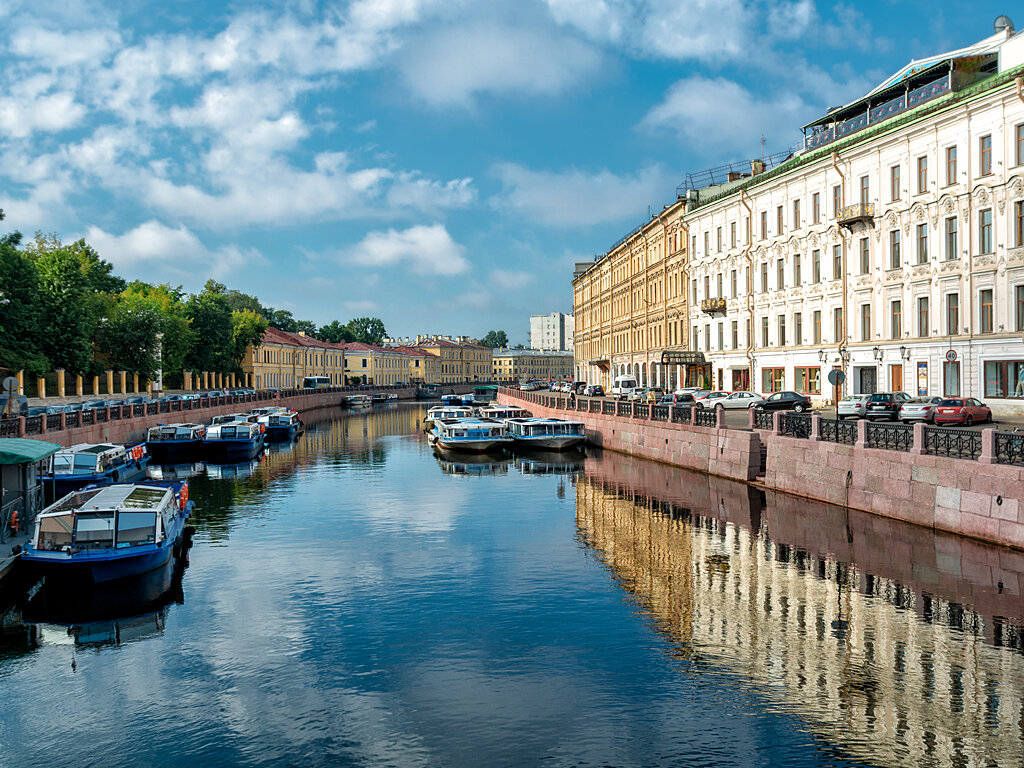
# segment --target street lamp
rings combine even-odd
[[[903,360],[909,360],[911,352],[905,345],[901,345],[899,348],[900,355]]]
[[[883,356],[882,350],[878,346],[874,346],[872,351],[875,361],[881,361]]]
[[[819,361],[822,363],[826,362],[828,358],[828,351],[824,349],[820,349],[818,352]]]

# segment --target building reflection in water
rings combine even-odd
[[[1024,766],[1024,658],[1022,646],[1024,555],[886,520],[758,491],[747,486],[616,455],[596,454],[577,481],[577,523],[582,540],[599,554],[623,589],[639,597],[644,610],[694,666],[709,660],[746,678],[770,705],[801,717],[815,734],[839,746],[854,758],[885,766]]]

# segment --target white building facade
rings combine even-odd
[[[804,150],[771,172],[689,193],[683,220],[689,235],[688,287],[689,349],[704,354],[715,388],[801,392],[819,403],[833,401],[843,393],[892,392],[976,397],[991,406],[996,415],[1024,414],[1024,81],[1024,36],[1015,36],[1011,26],[973,47],[909,65],[862,99],[811,125]],[[827,376],[833,368],[843,371],[845,386],[831,386]]]
[[[556,312],[545,315],[533,315],[530,319],[530,349],[561,351],[573,350],[574,315]]]

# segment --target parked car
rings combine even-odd
[[[888,393],[875,393],[870,395],[865,407],[865,417],[870,421],[877,419],[898,420],[900,411],[903,404],[911,399],[907,393],[901,392],[890,392]]]
[[[696,400],[709,392],[710,391],[699,387],[687,387],[675,390],[674,394],[691,394]]]
[[[127,405],[146,404],[150,403],[150,397],[143,395],[132,395],[124,399],[123,404]]]
[[[837,418],[841,420],[849,418],[861,418],[865,416],[865,410],[870,394],[853,394],[842,398],[837,405]]]
[[[936,405],[934,419],[935,424],[963,423],[967,426],[977,423],[993,421],[990,407],[974,398],[947,398],[942,400]]]
[[[925,422],[931,422],[933,419],[936,405],[942,401],[942,398],[934,396],[932,397],[916,397],[904,402],[899,411],[899,418],[901,422],[905,423],[916,420],[921,420]]]
[[[76,402],[74,403],[70,403],[65,406],[65,412],[70,413],[76,412],[80,412],[84,410],[84,402]]]
[[[663,405],[684,405],[691,406],[695,404],[695,397],[690,393],[673,393],[663,395],[659,403]]]
[[[573,382],[565,382],[560,385],[559,391],[563,393],[568,394],[573,391]]]
[[[728,399],[731,393],[724,391],[710,391],[704,393],[696,398],[696,404],[698,408],[714,408],[720,402]]]
[[[758,411],[774,411],[791,410],[800,413],[811,408],[811,402],[809,398],[804,395],[791,391],[784,391],[774,393],[765,397],[762,402],[754,405],[754,408]]]
[[[602,385],[587,385],[583,393],[583,394],[590,397],[603,397],[606,395]]]
[[[588,386],[586,382],[576,382],[574,386],[574,390],[576,394],[584,394]],[[603,394],[603,387],[602,392]]]
[[[628,397],[635,388],[639,387],[635,376],[624,374],[619,376],[615,377],[611,391],[611,396],[617,399],[624,399]]]
[[[645,402],[650,403],[657,403],[665,393],[664,389],[660,387],[651,387],[646,390],[644,398]]]
[[[638,387],[631,390],[623,396],[625,400],[634,401],[641,401],[645,396],[646,388],[642,387]]]
[[[560,386],[558,382],[550,382],[548,386],[548,390],[553,392],[555,391],[559,391]]]
[[[737,391],[732,393],[729,397],[716,405],[728,409],[749,409],[764,401],[764,397],[756,392],[746,391]]]

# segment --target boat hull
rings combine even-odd
[[[235,463],[255,457],[263,447],[265,441],[261,438],[254,440],[205,440],[203,445],[205,457],[210,461],[225,463]]]
[[[507,438],[479,438],[449,439],[438,437],[435,432],[431,437],[434,444],[443,450],[467,453],[483,453],[491,451],[497,451],[511,445],[512,441]]]
[[[561,451],[568,450],[579,445],[585,441],[586,437],[578,435],[545,435],[527,437],[513,436],[514,446],[520,449],[544,451]]]
[[[101,555],[93,556],[73,555],[69,556],[62,553],[38,552],[22,552],[22,563],[31,576],[45,577],[49,580],[67,583],[86,583],[99,584],[143,575],[166,564],[176,548],[174,540],[169,540],[158,546],[154,545],[145,552],[131,553],[120,556]]]
[[[177,464],[193,460],[201,456],[203,444],[202,438],[197,440],[167,441],[146,441],[146,448],[152,462],[158,464]]]
[[[286,441],[294,439],[299,433],[300,427],[296,424],[285,426],[267,426],[265,436],[266,441]]]
[[[100,473],[47,476],[44,481],[48,492],[52,492],[52,499],[57,499],[67,494],[93,484],[106,484],[124,482],[133,482],[138,479],[145,477],[150,458],[148,456],[136,461],[130,462]]]

